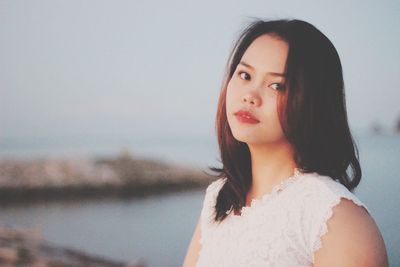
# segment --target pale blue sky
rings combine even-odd
[[[52,0],[0,0],[0,137],[27,137],[101,135],[114,134],[179,132],[184,133],[213,134],[215,111],[224,67],[233,42],[239,31],[254,17],[270,19],[279,18],[295,18],[305,20],[315,25],[333,42],[342,60],[346,89],[349,120],[352,128],[362,130],[376,120],[389,127],[393,125],[396,117],[400,115],[399,94],[400,76],[400,1],[394,1],[175,1],[70,0],[66,1]]]

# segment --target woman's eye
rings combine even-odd
[[[280,83],[273,83],[272,86],[276,85],[274,89],[277,90],[283,90],[284,89],[284,85]]]
[[[250,80],[250,75],[247,73],[242,71],[238,73],[239,76],[244,79],[247,80],[246,78],[247,76]],[[242,75],[243,74],[245,75]]]
[[[239,71],[238,74],[242,79],[246,80],[250,80],[250,76],[247,72],[241,71]],[[280,91],[278,90],[283,90],[284,88],[284,84],[280,83],[274,83],[270,85],[273,86],[274,89]]]

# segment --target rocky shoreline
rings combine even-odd
[[[108,259],[73,249],[54,245],[43,240],[40,233],[34,229],[17,229],[0,227],[0,265],[5,267],[18,266],[45,267],[57,266],[58,267],[136,267],[145,267],[146,263],[141,259],[136,262],[126,262]]]
[[[0,204],[46,200],[60,200],[72,198],[95,198],[114,197],[123,198],[136,197],[163,192],[186,190],[190,188],[199,188],[207,185],[214,177],[201,170],[183,166],[174,165],[158,160],[132,157],[128,155],[121,155],[114,158],[52,158],[23,160],[19,159],[0,159]]]
[[[128,154],[123,154],[113,158],[79,158],[75,157],[53,158],[19,159],[6,158],[0,159],[0,205],[26,205],[36,202],[47,201],[58,201],[91,199],[96,200],[100,198],[129,198],[174,191],[181,191],[205,186],[214,178],[204,171],[188,167],[169,164],[158,160],[132,157]],[[18,229],[0,226],[0,266],[43,266],[72,267],[76,266],[95,267],[142,267],[147,265],[142,261],[129,263],[108,259],[98,256],[88,254],[84,252],[51,244],[42,239],[39,231],[32,229]]]

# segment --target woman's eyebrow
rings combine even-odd
[[[273,76],[285,77],[285,75],[281,73],[271,72],[267,72],[268,75]],[[253,67],[249,64],[243,61],[240,61],[239,64],[240,64],[254,70],[254,67]]]

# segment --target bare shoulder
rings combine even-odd
[[[332,217],[327,221],[328,232],[321,237],[322,247],[315,252],[314,257],[314,267],[342,266],[347,267],[379,267],[383,267],[388,266],[388,261],[387,254],[383,238],[376,223],[369,213],[362,207],[356,204],[351,200],[342,197],[340,201],[332,210]]]

